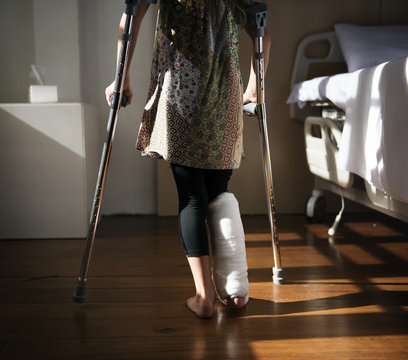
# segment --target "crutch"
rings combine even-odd
[[[268,207],[268,213],[271,231],[273,255],[274,259],[273,274],[273,281],[276,285],[285,283],[285,277],[281,262],[278,237],[275,218],[275,206],[271,163],[266,116],[264,86],[264,60],[263,43],[264,29],[266,25],[266,20],[267,16],[266,9],[266,5],[262,3],[257,3],[245,9],[247,19],[247,23],[252,29],[255,40],[255,52],[254,56],[256,77],[257,103],[249,103],[244,105],[244,111],[257,116],[258,121],[263,163],[264,178]]]
[[[137,7],[139,3],[156,3],[156,0],[125,0],[125,24],[122,36],[122,41],[116,70],[116,74],[114,86],[114,91],[111,98],[111,104],[108,121],[106,138],[102,153],[93,202],[84,252],[80,272],[75,289],[73,293],[73,301],[80,303],[84,302],[86,298],[86,290],[87,276],[99,218],[105,182],[117,120],[117,114],[123,99],[122,93],[123,87],[123,79],[125,74],[128,55],[128,51],[131,38],[133,20],[133,16],[136,15]]]

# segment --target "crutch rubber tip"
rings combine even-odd
[[[284,271],[284,269],[283,268],[279,268],[273,267],[273,283],[278,285],[283,284],[286,282]]]
[[[78,303],[82,303],[85,301],[86,297],[86,286],[84,285],[76,285],[76,287],[73,293],[73,301]]]

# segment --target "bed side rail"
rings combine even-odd
[[[315,63],[337,63],[345,61],[343,56],[336,36],[334,31],[327,32],[308,35],[300,42],[298,46],[293,69],[291,79],[291,89],[297,83],[308,79],[309,70],[311,65]],[[326,55],[322,57],[308,57],[306,51],[311,44],[317,42],[325,42],[326,40],[329,44],[329,49]],[[290,117],[293,119],[300,119],[304,120],[304,111],[301,111],[296,104],[290,104]]]

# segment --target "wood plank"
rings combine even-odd
[[[207,320],[197,319],[185,306],[183,301],[194,293],[193,283],[177,232],[176,218],[138,217],[113,217],[104,219],[99,230],[87,288],[87,301],[81,305],[71,301],[84,241],[65,239],[0,241],[0,359],[102,359],[341,359],[408,359],[408,269],[408,225],[381,217],[368,215],[348,216],[334,239],[327,236],[328,224],[306,224],[300,216],[281,216],[279,224],[282,258],[288,280],[283,286],[273,285],[271,279],[272,255],[266,217],[243,217],[246,230],[250,285],[250,302],[242,311],[233,311],[217,302],[214,318]]]

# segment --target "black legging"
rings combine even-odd
[[[185,252],[188,257],[192,257],[209,255],[209,250],[206,225],[205,220],[208,204],[210,202],[221,193],[227,191],[228,182],[232,174],[232,170],[218,170],[200,169],[171,164],[171,166],[178,193],[179,205],[179,230]]]

